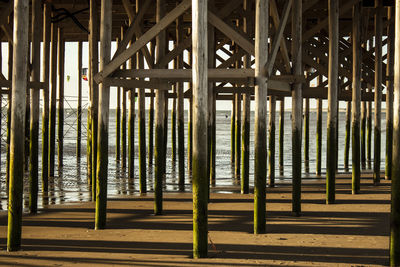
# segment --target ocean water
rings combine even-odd
[[[42,207],[48,204],[59,204],[67,202],[86,201],[91,200],[91,190],[87,181],[86,142],[87,111],[83,110],[82,123],[82,150],[81,157],[76,156],[76,109],[65,109],[64,140],[64,166],[58,168],[56,161],[55,177],[49,180],[49,191],[48,198],[43,198],[40,191],[38,206]],[[211,190],[219,192],[239,192],[240,186],[234,176],[234,170],[231,164],[230,135],[231,111],[217,111],[216,118],[217,123],[216,128],[217,139],[216,156],[216,186]],[[135,122],[135,174],[133,179],[127,179],[127,169],[122,169],[120,163],[116,161],[115,147],[116,139],[116,110],[110,110],[109,139],[108,193],[110,197],[121,195],[129,195],[138,194],[138,178],[139,174],[138,157],[138,135],[137,118]],[[275,155],[276,161],[276,183],[291,183],[291,142],[291,124],[290,111],[285,111],[284,176],[279,175],[278,154],[278,129],[279,116],[277,111],[276,124],[276,151]],[[0,209],[6,210],[7,204],[7,197],[5,175],[5,162],[6,156],[5,152],[6,133],[5,104],[3,99],[3,108],[1,126],[1,150]],[[163,189],[168,192],[178,191],[177,177],[178,163],[171,160],[171,115],[169,112],[168,137],[168,142],[166,178]],[[316,111],[310,111],[310,130],[309,171],[307,173],[303,161],[303,179],[319,179],[315,174],[316,144],[315,140],[316,124]],[[345,172],[343,164],[344,159],[345,127],[345,112],[339,112],[339,172]],[[251,111],[250,162],[250,186],[253,187],[254,159],[254,113]],[[324,175],[326,163],[326,111],[323,114],[322,171]],[[384,169],[385,155],[385,140],[386,132],[385,115],[383,112],[382,117],[381,160],[381,169]],[[153,186],[153,167],[148,165],[147,178],[148,194],[152,194]],[[185,190],[190,191],[191,187],[187,164],[187,157],[185,163]],[[28,173],[26,173],[24,184],[24,202],[26,208],[28,203]],[[185,158],[187,155],[187,115],[185,111]],[[146,143],[148,143],[148,133],[146,129]],[[39,157],[39,166],[41,166],[41,157]],[[351,168],[351,152],[349,162]],[[146,125],[148,120],[146,112]]]

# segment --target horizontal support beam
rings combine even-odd
[[[153,89],[164,90],[168,90],[172,87],[165,82],[155,81],[156,80],[149,81],[133,79],[127,79],[111,78],[107,78],[102,82],[107,84],[107,86],[120,87],[122,87],[128,90],[129,89],[133,89],[137,88],[144,89]]]

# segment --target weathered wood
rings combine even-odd
[[[327,158],[326,171],[327,175],[326,180],[326,204],[333,204],[335,201],[335,186],[336,164],[336,153],[337,145],[336,147],[337,137],[337,116],[338,104],[337,100],[338,92],[338,57],[339,23],[339,0],[329,0],[329,63],[328,86],[328,105],[327,128]]]
[[[292,211],[295,216],[300,216],[301,212],[301,176],[302,172],[301,163],[301,154],[302,132],[302,112],[303,108],[302,106],[303,102],[302,97],[302,84],[300,83],[293,84],[292,97],[292,173],[293,177],[292,184]],[[296,75],[300,75],[303,73],[302,58],[302,1],[294,1],[292,9],[292,45],[291,49],[292,57],[292,74]]]
[[[138,112],[139,150],[139,190],[141,194],[146,194],[147,190],[147,186],[146,173],[147,173],[146,166],[146,127],[145,94],[145,89],[138,89]],[[143,55],[140,51],[137,55],[137,69],[144,69],[144,59]],[[140,12],[139,7],[141,8],[139,0],[136,0],[136,12],[138,13]]]
[[[210,24],[211,24],[220,31],[230,38],[248,53],[252,55],[254,55],[255,50],[254,47],[253,43],[251,42],[247,36],[244,36],[231,26],[224,22],[224,21],[211,11],[209,9],[208,14],[208,20]]]
[[[394,111],[393,126],[393,147],[392,170],[391,193],[391,198],[390,235],[390,266],[400,266],[400,187],[400,112],[400,1],[396,1],[395,20],[395,37],[394,43],[395,47],[394,66],[394,103],[393,107]]]
[[[279,128],[279,172],[282,177],[284,174],[284,132],[285,112],[285,98],[284,98],[280,101]]]
[[[97,170],[96,203],[95,228],[97,230],[105,228],[106,224],[107,191],[108,163],[108,135],[109,113],[110,89],[104,84],[99,85],[99,105],[98,128],[98,137]],[[110,60],[111,56],[111,44],[112,10],[112,0],[101,0],[101,7],[100,32],[100,70],[103,70]]]
[[[367,123],[367,130],[366,134],[367,144],[367,165],[368,169],[371,169],[372,153],[372,102],[370,99],[367,103],[367,113],[366,117]],[[367,88],[369,93],[373,93],[372,91],[372,87],[369,83]]]
[[[42,81],[45,83],[46,87],[42,92],[43,101],[42,122],[42,172],[41,176],[42,186],[42,193],[48,193],[48,168],[49,146],[49,92],[50,58],[51,27],[51,8],[49,4],[45,3],[43,7],[43,43],[42,50],[43,64]]]
[[[126,156],[127,138],[126,134],[127,114],[127,96],[125,88],[122,87],[122,101],[121,106],[122,110],[121,119],[121,166],[124,170],[126,167]]]
[[[361,95],[361,28],[361,3],[359,3],[354,6],[353,11],[353,27],[352,32],[353,54],[353,84],[352,93],[353,97],[352,104],[352,193],[355,194],[359,193],[360,187],[360,171],[361,173],[360,164],[360,117]]]
[[[208,103],[207,95],[208,91],[207,70],[208,61],[207,38],[207,0],[192,0],[192,38],[193,42],[192,46],[193,60],[192,64],[193,76],[193,156],[193,171],[192,175],[193,183],[193,258],[202,258],[207,257],[208,237],[207,215],[208,211],[208,189],[207,168],[203,168],[207,165],[207,146],[203,145],[207,143],[207,107]]]
[[[310,99],[308,98],[305,99],[304,116],[304,162],[305,172],[308,173],[309,173],[309,162],[310,164],[309,155],[309,140],[310,136],[309,134],[310,114]]]
[[[82,42],[78,42],[78,93],[77,114],[77,139],[76,150],[77,158],[80,159],[81,155],[81,141],[82,121],[82,80],[81,76],[82,68]]]
[[[131,88],[128,92],[128,123],[127,136],[128,144],[127,142],[128,148],[127,152],[128,162],[128,177],[132,182],[134,179],[134,169],[135,147],[135,106],[136,90],[135,88]],[[128,61],[128,64],[127,68],[133,69],[135,66],[135,59],[133,58]]]
[[[269,187],[274,187],[275,185],[275,128],[276,106],[276,97],[274,96],[270,96],[269,99],[269,117],[268,140],[268,171]]]
[[[263,75],[263,69],[268,60],[268,43],[269,7],[269,1],[256,0],[255,5],[255,77],[256,81],[255,92],[255,115],[254,150],[255,155],[254,176],[254,234],[260,234],[265,233],[266,227],[266,164],[267,160],[266,155],[266,125],[267,107],[266,103],[267,93],[267,80],[265,75]]]
[[[249,194],[249,181],[250,159],[250,100],[250,94],[247,93],[243,95],[242,132],[242,153],[241,157],[242,161],[241,180],[241,194]],[[248,15],[243,17],[243,29],[245,33],[249,33],[252,28],[252,18],[251,20]],[[251,59],[249,54],[245,54],[243,58],[243,68],[249,68],[251,63]],[[243,0],[243,10],[247,11],[252,8],[248,0]]]
[[[236,180],[240,179],[240,174],[241,154],[241,109],[242,97],[241,93],[236,93],[235,96],[236,100],[235,101],[235,110],[236,108],[235,117],[235,163],[234,172],[235,178]],[[237,62],[237,68],[240,68],[241,64],[241,62]]]
[[[323,103],[321,98],[317,99],[317,111],[316,130],[316,175],[320,176],[321,175],[322,161],[322,137],[323,139],[322,132],[322,107]]]
[[[163,211],[162,199],[163,191],[163,181],[165,173],[165,169],[164,167],[166,156],[166,151],[164,150],[165,142],[165,114],[165,93],[158,90],[156,92],[156,105],[155,118],[156,122],[155,127],[155,148],[154,159],[155,163],[154,176],[154,202],[155,200],[154,211],[155,215],[161,215]],[[158,63],[165,54],[166,48],[166,32],[161,28],[159,33],[156,38],[156,63]],[[160,25],[162,21],[166,21],[165,14],[165,0],[157,0],[156,9],[156,25]],[[188,8],[191,1],[184,1],[189,3]],[[176,19],[180,14],[173,18]],[[165,67],[164,65],[159,67]]]
[[[215,154],[213,154],[214,149],[215,145],[216,147],[213,129],[215,128],[215,124],[214,117],[215,119],[214,109],[215,95],[213,90],[215,83],[209,81],[208,83],[207,98],[208,96],[207,103],[208,103],[207,108],[207,145],[207,174],[209,179],[208,186],[208,200],[210,201],[209,193],[210,185],[214,183],[215,185],[215,176],[212,175],[215,174],[215,165],[212,164],[215,162]],[[208,53],[207,68],[215,68],[216,64],[216,32],[214,27],[210,23],[207,28],[208,40],[208,46],[207,44]],[[210,1],[210,8],[214,8],[214,3]]]
[[[7,195],[9,192],[10,170],[10,152],[11,130],[11,106],[12,102],[11,100],[12,96],[12,92],[11,85],[8,89],[10,92],[7,97],[8,97],[7,121],[7,142],[6,146],[7,150],[6,155],[6,177]],[[13,46],[12,42],[8,42],[8,77],[10,81],[12,79],[13,57]]]
[[[39,120],[40,112],[39,108],[40,104],[40,90],[31,89],[30,124],[30,138],[29,176],[29,210],[31,214],[37,214],[38,190],[39,184],[38,180],[39,172]],[[34,81],[40,81],[41,62],[40,55],[40,50],[42,23],[43,14],[42,13],[41,1],[37,0],[32,0],[32,21],[31,25],[32,43],[32,60],[31,62],[32,66],[31,79]]]
[[[292,5],[293,0],[287,0],[284,7],[282,12],[283,16],[280,22],[275,35],[274,40],[271,47],[270,59],[265,67],[266,75],[269,76],[272,74],[272,70],[274,66],[277,54],[279,48],[285,41],[282,42],[283,33],[287,23]],[[278,13],[276,9],[276,1],[272,1],[271,8],[271,10],[274,14],[275,12],[274,16],[278,16]],[[272,6],[275,6],[275,8],[272,8]]]
[[[178,147],[178,180],[179,190],[184,192],[185,188],[185,154],[184,148],[185,150],[184,125],[184,92],[183,83],[177,81],[176,85],[177,97],[178,98],[177,103],[177,113]],[[183,29],[184,31],[183,24],[183,18],[179,17],[176,21],[176,47],[180,45],[183,41],[184,34]],[[178,69],[183,67],[183,53],[181,53],[177,56],[176,63],[176,68]]]
[[[121,87],[117,87],[116,90],[117,97],[116,110],[116,158],[117,164],[120,160],[121,155],[121,90],[122,88]],[[117,45],[119,48],[119,42],[117,39]]]
[[[90,0],[90,12],[89,33],[90,31],[89,40],[89,84],[91,92],[91,135],[91,143],[92,150],[91,157],[91,161],[92,201],[96,201],[96,188],[97,184],[96,180],[97,172],[97,153],[98,119],[98,101],[99,88],[97,84],[94,80],[94,76],[98,71],[98,42],[99,38],[98,27],[98,10],[97,5],[95,0]]]
[[[385,180],[390,180],[392,175],[392,165],[393,143],[393,88],[394,64],[394,50],[395,28],[395,24],[389,24],[387,31],[388,44],[387,45],[387,65],[386,73],[389,77],[386,83],[386,96],[387,94],[386,101],[386,153],[385,176]],[[395,15],[394,13],[395,9],[392,7],[388,7],[388,20],[392,19]]]
[[[57,94],[57,59],[58,55],[57,50],[58,45],[57,44],[57,24],[53,23],[51,25],[51,45],[50,50],[51,48],[50,54],[51,58],[50,59],[50,102],[49,125],[49,148],[48,167],[49,165],[48,174],[49,178],[54,178],[55,154],[55,147],[56,125],[56,116]]]
[[[151,90],[150,102],[149,113],[149,117],[148,136],[149,134],[148,141],[149,139],[148,148],[148,154],[149,168],[152,168],[153,163],[154,137],[154,90]],[[153,59],[154,61],[155,55],[155,43],[153,40],[150,44],[150,52]]]
[[[174,21],[178,17],[187,10],[190,6],[191,0],[184,0],[161,20],[157,22],[154,26],[145,33],[133,44],[127,49],[113,59],[104,69],[104,70],[96,74],[95,79],[97,83],[100,83],[103,79],[111,74],[138,51],[155,37],[160,35],[160,32],[164,31],[166,27]]]
[[[24,152],[24,142],[20,142],[25,138],[25,117],[27,82],[26,75],[27,71],[28,59],[29,7],[29,1],[22,1],[16,0],[14,3],[14,39],[19,41],[14,43],[13,52],[12,106],[11,135],[10,155],[11,153],[10,166],[10,184],[8,210],[8,223],[7,246],[7,251],[15,251],[20,249],[21,245],[22,216],[23,202]]]
[[[58,167],[59,170],[63,167],[63,155],[64,123],[64,86],[65,64],[65,41],[63,35],[63,29],[59,27],[58,30],[58,61],[58,116],[57,139],[57,143],[58,151],[57,149]]]
[[[232,98],[232,102],[231,119],[231,165],[234,166],[235,162],[235,127],[236,109],[236,98],[234,95]]]
[[[375,87],[374,85],[375,94],[374,105],[375,103],[374,118],[374,171],[373,180],[375,185],[380,184],[380,167],[381,151],[380,153],[381,145],[381,110],[382,88],[382,41],[383,29],[382,24],[383,10],[382,1],[375,0],[375,6],[376,10],[375,19]]]
[[[344,167],[345,171],[348,171],[349,165],[349,159],[351,131],[351,119],[352,107],[351,109],[352,102],[348,101],[346,101],[346,109],[345,114],[346,118],[345,125],[345,138],[344,157]]]
[[[367,105],[366,101],[362,101],[361,106],[361,126],[360,130],[361,142],[361,156],[360,154],[361,160],[361,165],[364,170],[366,167],[366,119]]]

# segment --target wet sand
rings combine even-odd
[[[144,197],[137,196],[109,198],[107,230],[94,231],[94,203],[81,203],[62,205],[53,205],[41,210],[38,215],[25,215],[23,223],[23,240],[22,251],[10,253],[6,252],[6,232],[7,219],[5,213],[0,213],[0,265],[13,266],[187,266],[253,266],[257,265],[310,266],[371,266],[388,265],[390,194],[390,183],[384,180],[380,186],[373,186],[371,175],[364,175],[361,187],[362,193],[358,195],[351,195],[351,181],[348,175],[340,175],[337,179],[337,204],[325,205],[325,179],[304,182],[302,197],[302,217],[291,216],[291,185],[281,185],[267,190],[267,234],[257,235],[252,234],[253,206],[253,195],[212,193],[209,208],[209,258],[196,260],[192,259],[192,202],[190,193],[164,193],[164,216],[154,216],[152,192]]]

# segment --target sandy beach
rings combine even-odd
[[[144,197],[137,196],[109,198],[107,230],[94,231],[94,203],[78,203],[62,205],[53,205],[40,210],[38,215],[25,215],[23,221],[23,239],[22,252],[6,253],[6,245],[7,217],[5,212],[0,215],[0,265],[13,266],[218,266],[252,266],[259,265],[276,266],[379,266],[388,264],[390,195],[390,183],[383,180],[380,186],[373,186],[371,175],[364,175],[361,187],[362,193],[358,195],[351,195],[351,181],[349,175],[340,175],[337,179],[337,203],[333,205],[325,205],[325,179],[304,181],[302,197],[302,217],[291,216],[291,185],[281,185],[267,190],[267,233],[262,235],[253,235],[253,195],[212,193],[209,208],[209,258],[196,260],[192,259],[192,206],[191,193],[164,193],[164,214],[160,216],[153,216],[153,198],[151,193]]]

